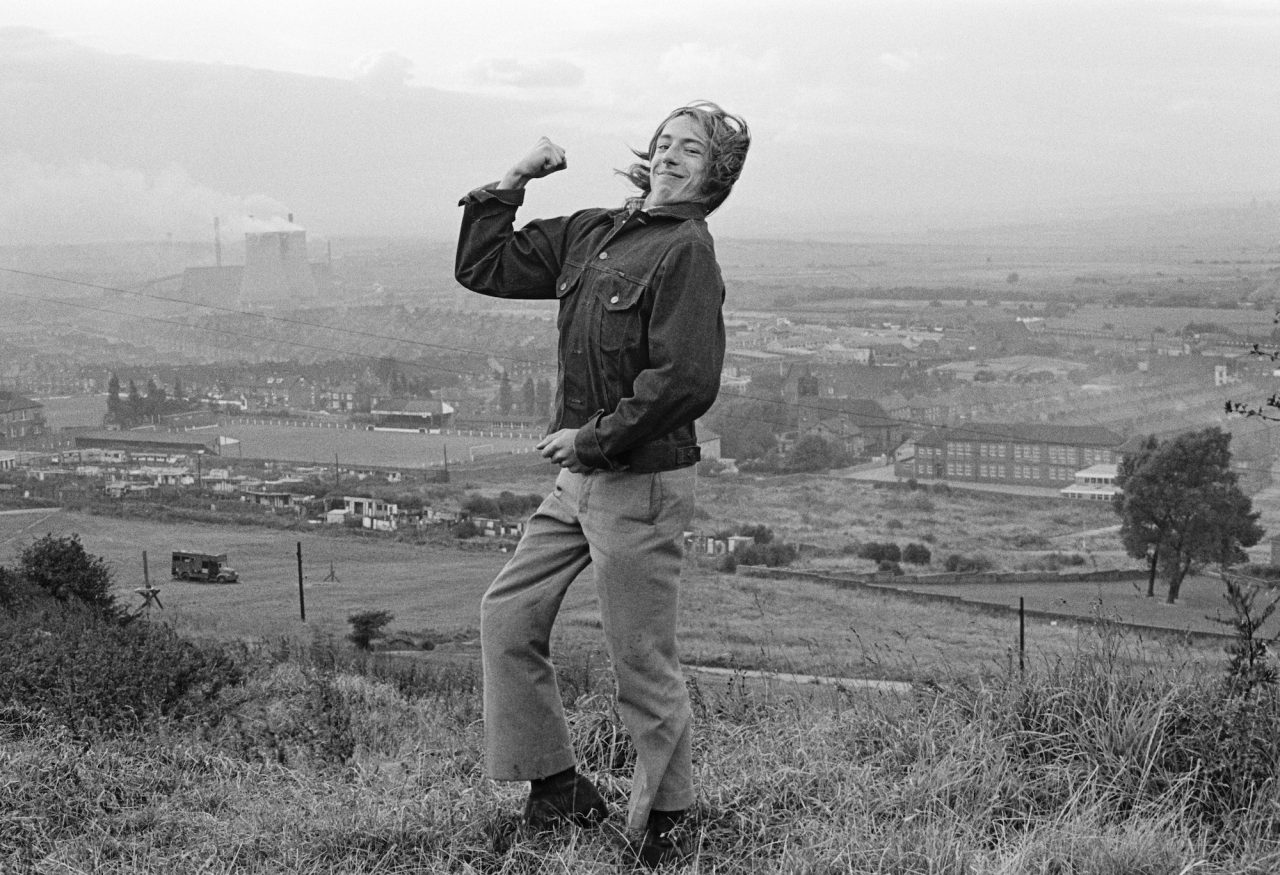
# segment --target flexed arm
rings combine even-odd
[[[517,232],[513,226],[516,210],[523,203],[524,189],[529,180],[546,176],[567,168],[565,150],[543,136],[504,176],[500,182],[470,192],[459,204],[465,207],[455,262],[455,277],[464,287],[483,294],[513,298],[555,298],[554,281],[559,272],[563,237],[568,218],[533,221]]]
[[[498,186],[499,189],[523,189],[529,180],[543,177],[565,169],[567,165],[565,150],[544,136],[540,138],[536,145],[505,174]]]

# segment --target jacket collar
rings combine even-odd
[[[625,214],[630,215],[637,212],[644,212],[645,215],[662,218],[672,218],[680,220],[696,219],[705,220],[708,213],[704,204],[696,202],[680,202],[656,207],[651,210],[643,211],[643,198],[628,198],[625,205]]]

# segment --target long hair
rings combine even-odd
[[[702,100],[674,109],[659,125],[651,138],[647,151],[631,150],[638,160],[625,170],[616,171],[625,177],[646,196],[650,191],[650,174],[657,141],[664,127],[672,120],[681,116],[689,116],[698,124],[707,140],[708,148],[705,174],[700,193],[708,212],[712,212],[721,205],[728,196],[741,173],[750,144],[750,132],[745,120],[724,110],[714,102]]]

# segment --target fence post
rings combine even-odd
[[[297,560],[298,590],[301,622],[306,622],[305,598],[303,583],[303,570],[301,541],[297,542]]]

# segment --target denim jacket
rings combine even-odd
[[[675,204],[646,212],[634,207],[584,210],[565,217],[533,221],[515,231],[515,211],[523,202],[523,190],[474,189],[460,203],[464,210],[455,263],[456,280],[471,291],[502,298],[559,299],[558,382],[551,430],[579,428],[574,446],[579,460],[591,469],[657,471],[685,467],[699,460],[694,420],[708,410],[718,394],[725,344],[722,309],[724,286],[701,204]]]

